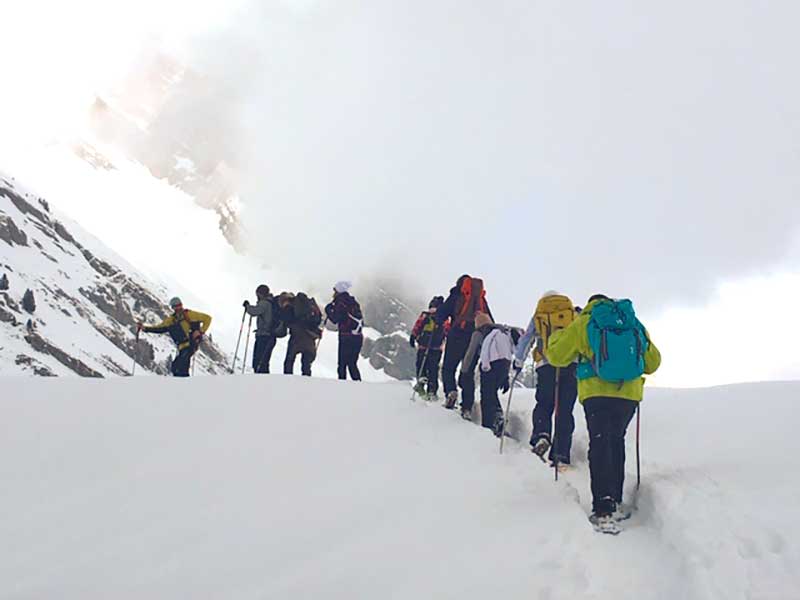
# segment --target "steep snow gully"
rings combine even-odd
[[[221,376],[183,380],[147,377],[108,380],[7,378],[2,381],[0,437],[0,598],[353,598],[698,599],[788,599],[800,597],[798,443],[792,419],[800,383],[753,384],[698,390],[649,390],[642,412],[642,482],[637,511],[618,538],[595,534],[586,520],[590,501],[585,428],[578,406],[573,469],[554,484],[552,474],[526,448],[532,392],[517,392],[513,429],[521,443],[511,442],[501,457],[493,435],[436,406],[409,402],[410,388],[400,383],[369,384],[278,376]],[[633,435],[630,431],[627,492],[634,486]]]

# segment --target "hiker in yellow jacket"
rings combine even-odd
[[[642,399],[645,378],[641,376],[613,381],[601,379],[597,365],[610,359],[606,356],[598,364],[589,339],[589,324],[597,325],[597,320],[592,321],[592,313],[603,303],[603,310],[616,309],[619,304],[601,293],[591,297],[583,311],[569,326],[553,334],[545,353],[550,363],[557,367],[566,367],[578,359],[578,397],[584,408],[590,438],[589,455],[591,486],[593,497],[593,514],[590,518],[597,528],[606,533],[615,533],[615,522],[629,516],[629,510],[622,506],[625,460],[625,432]],[[640,355],[640,374],[653,374],[660,366],[661,354],[633,313],[632,304],[630,308],[629,319],[635,321],[638,341],[640,331],[643,338],[636,345]],[[610,346],[605,342],[606,354]]]
[[[180,298],[175,297],[170,300],[170,306],[174,312],[160,323],[152,326],[145,326],[141,322],[137,324],[141,331],[152,333],[169,333],[178,348],[178,354],[172,363],[171,369],[174,377],[189,377],[190,363],[193,354],[198,350],[203,337],[208,330],[212,320],[209,315],[196,311],[185,309]]]

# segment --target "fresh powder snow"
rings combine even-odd
[[[578,405],[572,469],[558,480],[527,448],[532,391],[515,392],[511,432],[522,442],[509,442],[501,457],[495,436],[437,405],[409,401],[410,387],[399,383],[370,384],[271,375],[200,377],[188,380],[149,377],[102,380],[6,378],[2,383],[0,449],[0,533],[0,598],[140,598],[511,599],[708,599],[791,600],[800,590],[799,452],[793,419],[800,383],[766,383],[691,390],[650,389],[642,406],[642,488],[635,496],[635,421],[629,428],[626,497],[639,507],[618,537],[596,534],[587,521],[590,499],[584,420]]]

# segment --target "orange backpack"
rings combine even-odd
[[[461,296],[457,302],[454,313],[455,315],[454,322],[460,329],[465,329],[469,323],[474,323],[475,312],[488,312],[485,297],[485,291],[482,279],[468,277],[462,282],[461,289]]]

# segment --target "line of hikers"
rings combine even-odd
[[[656,372],[662,358],[628,300],[614,300],[603,294],[592,294],[582,311],[565,295],[548,290],[538,302],[526,330],[494,323],[482,280],[463,274],[446,297],[436,295],[414,324],[408,343],[417,349],[415,392],[429,400],[438,400],[440,362],[446,409],[455,409],[461,391],[460,416],[471,421],[475,398],[475,371],[479,365],[481,425],[492,430],[497,437],[504,435],[506,422],[499,399],[500,392],[507,393],[516,382],[530,351],[534,355],[535,403],[532,415],[531,450],[541,459],[563,469],[570,464],[576,398],[583,404],[589,436],[589,460],[593,508],[591,520],[600,531],[615,533],[616,521],[629,515],[622,507],[626,431],[643,397],[644,375]],[[268,373],[270,358],[278,337],[290,335],[283,372],[291,375],[297,354],[301,354],[302,374],[309,376],[324,326],[318,303],[304,294],[281,293],[276,299],[265,284],[256,288],[257,304],[244,303],[245,314],[258,318],[252,368],[257,373]],[[339,336],[338,377],[361,380],[357,363],[363,341],[363,316],[357,300],[349,294],[351,283],[342,280],[335,285],[332,301],[325,307],[326,320],[337,325]],[[211,323],[210,316],[183,308],[179,298],[169,302],[175,312],[157,326],[139,326],[140,331],[170,333],[180,351],[173,363],[173,375],[188,376],[190,360]]]
[[[257,287],[255,305],[245,299],[242,327],[246,317],[256,318],[255,340],[252,357],[252,368],[255,373],[269,373],[271,357],[278,339],[289,336],[283,370],[284,374],[293,374],[297,356],[301,356],[301,373],[310,377],[324,327],[329,321],[337,326],[339,336],[338,375],[340,379],[346,379],[348,372],[352,380],[361,381],[361,375],[357,365],[363,343],[363,318],[360,305],[350,293],[351,282],[341,281],[334,284],[332,301],[325,308],[325,323],[321,311],[315,299],[302,292],[297,293],[283,292],[276,297],[272,295],[268,286],[263,284]],[[211,324],[211,316],[184,308],[180,297],[170,299],[171,315],[157,325],[147,326],[138,322],[137,332],[168,333],[177,345],[178,353],[172,363],[171,370],[175,377],[189,377],[191,362]]]
[[[583,405],[589,436],[589,465],[593,500],[590,520],[598,530],[607,533],[618,533],[616,522],[631,515],[622,502],[625,465],[625,435],[643,397],[644,375],[655,373],[660,365],[661,355],[636,315],[630,300],[614,300],[603,294],[592,294],[583,310],[573,305],[570,298],[555,291],[544,292],[525,331],[505,325],[495,324],[481,279],[462,275],[447,298],[434,297],[415,323],[410,338],[410,345],[417,348],[417,377],[415,392],[430,400],[437,400],[439,365],[444,350],[441,372],[445,395],[445,408],[454,410],[461,389],[461,417],[471,420],[475,397],[475,371],[480,365],[481,425],[502,437],[506,424],[498,393],[507,393],[520,375],[528,354],[532,351],[534,361],[535,405],[532,416],[531,450],[541,459],[562,470],[571,463],[571,449],[575,423],[573,412],[576,399]],[[460,363],[460,373],[457,381],[455,374]]]

